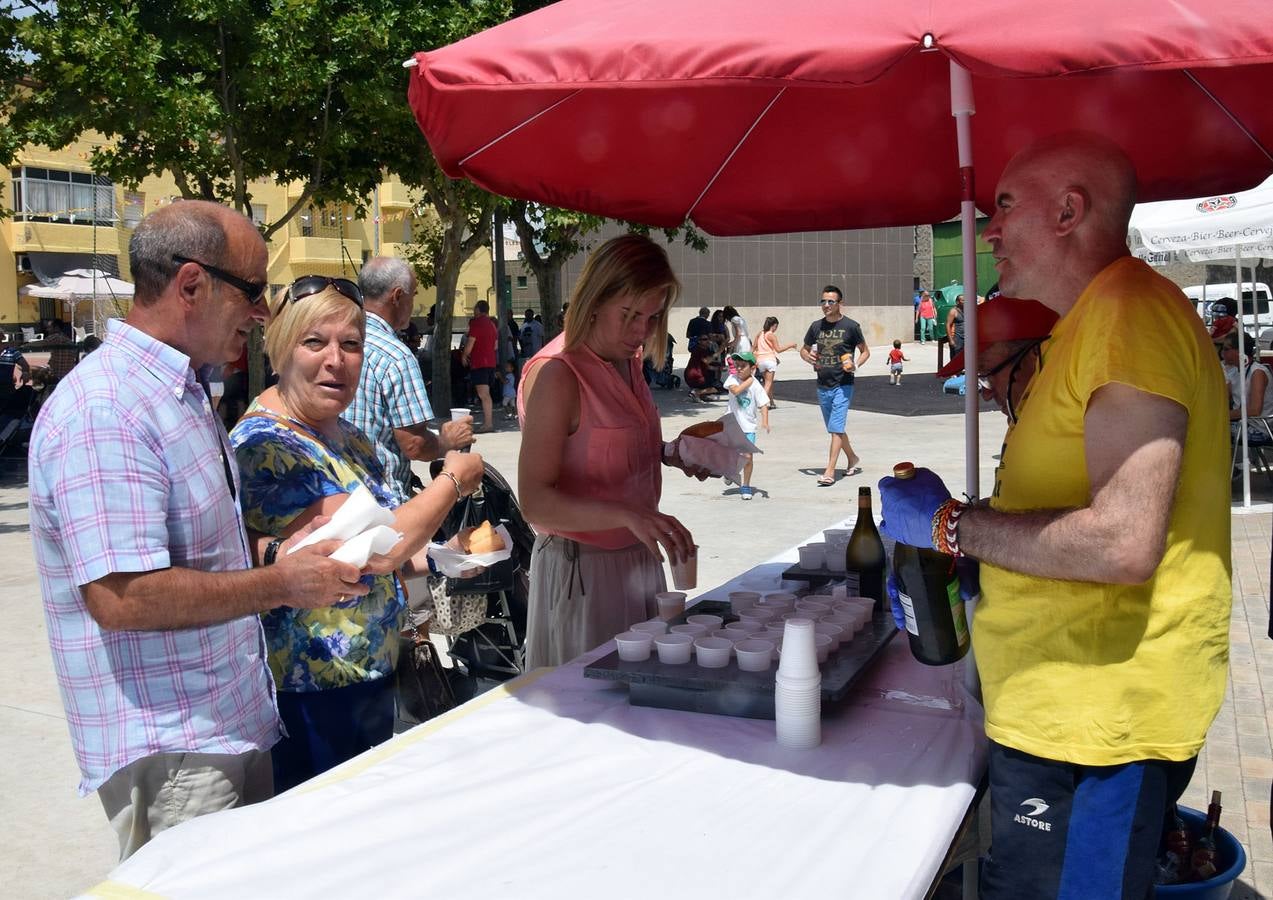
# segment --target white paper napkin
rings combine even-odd
[[[510,558],[512,553],[512,539],[504,525],[496,525],[495,530],[503,542],[503,549],[488,553],[466,554],[448,547],[442,543],[430,543],[427,548],[428,555],[433,561],[439,572],[449,577],[462,577],[463,573],[476,567],[487,567]]]
[[[732,414],[727,414],[718,420],[723,426],[723,431],[706,438],[681,435],[679,439],[679,452],[681,460],[687,465],[706,469],[713,474],[721,477],[728,483],[740,483],[745,454],[764,452],[748,440]]]
[[[365,486],[359,485],[326,524],[317,529],[302,541],[290,549],[289,553],[322,540],[335,539],[345,542],[329,557],[362,567],[372,553],[384,553],[393,547],[403,536],[391,527],[394,522],[393,512],[379,505],[374,496]]]

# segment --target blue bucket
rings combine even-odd
[[[1204,881],[1173,885],[1156,886],[1154,896],[1158,898],[1175,898],[1179,900],[1227,900],[1233,887],[1233,883],[1245,868],[1246,855],[1241,843],[1230,833],[1221,827],[1216,832],[1217,859],[1218,871],[1214,876]],[[1204,813],[1180,805],[1178,809],[1181,817],[1195,834],[1200,833],[1205,825],[1206,817]]]

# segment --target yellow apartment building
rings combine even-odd
[[[13,213],[0,221],[0,330],[12,331],[48,318],[62,318],[88,330],[109,316],[122,316],[127,310],[127,300],[99,299],[96,310],[87,302],[72,310],[58,301],[37,300],[18,293],[24,285],[52,280],[70,269],[96,267],[130,281],[127,254],[128,237],[144,215],[181,197],[171,176],[147,178],[134,192],[93,173],[89,161],[94,148],[104,142],[100,136],[88,135],[60,151],[28,146],[7,170],[0,170],[0,203]],[[364,261],[375,255],[402,256],[417,220],[413,214],[419,195],[392,177],[376,189],[362,218],[350,207],[306,207],[269,240],[269,278],[272,286],[281,286],[306,273],[354,277]],[[453,301],[454,316],[469,317],[476,302],[493,295],[491,253],[483,247],[463,265]],[[252,218],[259,223],[271,222],[299,198],[301,186],[261,182],[252,184]],[[415,313],[422,317],[436,300],[436,288],[420,289],[416,295]]]

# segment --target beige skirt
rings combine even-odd
[[[540,535],[536,539],[531,557],[526,653],[526,668],[560,665],[612,638],[632,625],[658,614],[654,594],[667,588],[662,563],[642,544],[618,550],[608,550],[552,535]]]

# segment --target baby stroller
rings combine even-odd
[[[449,594],[486,595],[485,614],[475,627],[451,633],[440,632],[450,639],[449,655],[459,677],[453,679],[453,687],[460,700],[523,672],[529,588],[528,568],[536,534],[522,515],[511,486],[496,469],[487,464],[479,491],[464,504],[457,504],[440,528],[438,540],[453,535],[461,528],[487,521],[505,524],[513,543],[513,556],[470,579],[446,579]],[[440,469],[440,460],[433,465]]]
[[[681,385],[681,379],[673,373],[673,350],[676,340],[669,334],[667,340],[667,349],[664,361],[661,369],[656,369],[647,360],[645,364],[646,370],[646,381],[654,387],[667,390],[678,389]]]

